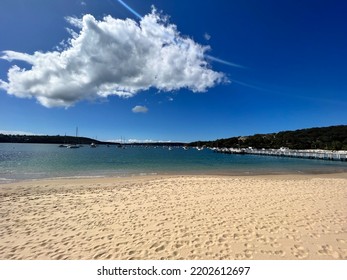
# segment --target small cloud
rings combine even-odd
[[[146,113],[148,112],[148,108],[145,106],[135,106],[132,110],[133,113]]]
[[[80,4],[82,5],[80,6],[86,6],[87,5],[86,2],[82,1]]]
[[[209,41],[211,39],[211,35],[207,33],[205,33],[204,36],[205,40]]]
[[[171,103],[174,99],[172,97],[169,97],[168,99]]]

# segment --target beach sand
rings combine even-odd
[[[0,185],[0,259],[141,259],[309,259],[347,259],[347,173],[326,175],[234,176],[165,176],[147,177],[41,180]]]

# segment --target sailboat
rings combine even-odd
[[[67,148],[72,149],[80,148],[80,144],[79,146],[76,142],[75,144],[68,145]],[[76,127],[76,139],[77,141],[78,133],[78,127]]]
[[[64,143],[65,144],[61,144],[57,147],[64,147],[65,148],[69,146],[66,144],[66,134],[65,132]]]
[[[124,146],[125,140],[121,135],[121,139],[120,143],[116,146],[119,148],[126,149],[125,144]]]

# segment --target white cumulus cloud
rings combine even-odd
[[[133,108],[132,107],[132,112],[135,113],[146,113],[148,112],[148,108],[145,106],[138,106],[140,105],[136,106]]]
[[[9,94],[23,98],[35,98],[43,105],[47,107],[63,106],[68,107],[82,100],[90,100],[115,95],[123,97],[133,97],[136,93],[153,88],[162,91],[172,91],[186,88],[194,92],[203,92],[226,79],[223,74],[212,70],[205,58],[205,53],[209,50],[209,46],[203,46],[186,37],[180,35],[175,25],[170,24],[154,11],[147,15],[138,22],[130,19],[122,20],[107,16],[100,20],[95,19],[92,15],[88,14],[79,19],[70,17],[66,19],[73,27],[68,30],[71,37],[53,51],[47,52],[37,51],[33,54],[22,53],[8,50],[3,52],[0,58],[9,61],[19,60],[28,63],[30,67],[24,68],[14,65],[8,70],[8,81],[0,80],[0,87]]]

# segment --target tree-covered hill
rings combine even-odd
[[[57,136],[39,135],[14,135],[0,134],[0,143],[32,143],[55,144],[90,144],[93,142],[96,144],[101,144],[104,143],[93,139],[84,137],[65,136],[55,135]]]
[[[223,139],[219,139],[214,141],[198,141],[190,143],[189,146],[203,146],[216,147],[239,148],[245,148],[249,147],[258,148],[272,148],[277,149],[281,147],[286,147],[292,149],[316,149],[339,150],[347,150],[347,125],[342,125],[336,126],[304,129],[293,131],[285,131],[276,133],[264,134],[258,134],[251,136],[241,136]],[[12,135],[0,134],[0,143],[36,143],[59,144],[90,144],[93,142],[97,144],[117,144],[98,141],[94,139],[83,137],[65,136],[55,135],[57,136],[31,135]],[[184,145],[184,143],[146,143],[146,145]],[[144,143],[138,143],[139,146]]]
[[[0,134],[0,143],[24,143],[47,144],[79,144],[88,145],[92,143],[100,145],[104,144],[113,145],[120,145],[120,143],[108,142],[100,141],[93,139],[84,137],[66,136],[62,136],[58,135],[54,136],[44,135],[16,135]],[[143,145],[148,146],[182,146],[186,143],[178,142],[151,142],[149,143],[124,143],[121,145],[126,145],[139,146]]]
[[[201,146],[205,145],[211,147],[243,148],[249,147],[258,148],[272,148],[277,149],[281,147],[286,147],[292,149],[316,149],[339,150],[347,150],[347,125],[341,125],[339,126],[335,126],[316,128],[303,129],[294,131],[285,131],[277,133],[265,134],[258,134],[251,136],[241,136],[224,139],[220,139],[213,141],[201,141],[190,143],[191,146]]]

